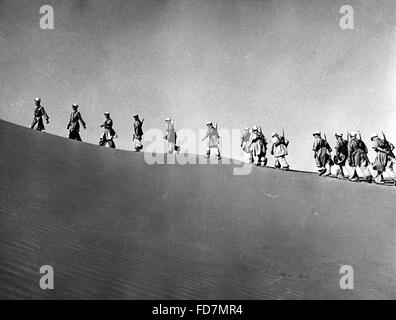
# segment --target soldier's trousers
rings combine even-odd
[[[78,131],[70,131],[69,134],[69,139],[80,141],[82,141]]]
[[[207,150],[207,155],[210,155],[211,149],[215,149],[217,152],[216,151],[216,156],[220,156],[220,151],[219,146],[211,146],[213,147],[208,147]]]
[[[37,124],[36,130],[39,131],[45,130],[45,129],[42,117],[34,117],[30,128],[33,129]]]
[[[290,168],[289,167],[289,165],[286,160],[284,156],[280,156],[282,157],[277,157],[275,163],[275,167],[277,168],[281,168],[279,167],[286,169]]]
[[[110,140],[102,139],[99,141],[99,145],[101,146],[105,146],[106,144],[107,142],[110,148],[115,148],[115,144],[113,140],[112,139]]]

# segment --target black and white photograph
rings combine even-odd
[[[396,300],[396,0],[0,0],[0,131],[2,150],[0,154],[0,300],[107,300],[152,301],[146,318],[242,316],[249,311],[242,301],[297,300]],[[195,302],[188,308],[183,302]]]

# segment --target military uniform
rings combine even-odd
[[[253,131],[250,138],[249,144],[249,148],[253,157],[255,164],[265,166],[267,163],[266,153],[267,149],[267,144],[266,140],[264,136],[257,128],[253,128]]]
[[[287,146],[288,148],[289,142],[289,141],[283,137],[281,139],[277,133],[273,133],[272,135],[271,142],[271,153],[275,158],[275,168],[281,168],[285,170],[289,170],[289,165],[286,160],[285,158],[288,153]]]
[[[135,147],[135,151],[139,152],[139,151],[143,149],[143,146],[141,142],[142,140],[143,134],[143,130],[142,128],[144,120],[143,118],[142,122],[137,115],[133,117],[135,118],[134,125],[134,129],[133,140]]]
[[[319,132],[315,132],[317,133],[314,133],[315,138],[313,146],[314,156],[316,164],[318,170],[320,175],[324,174],[329,175],[331,174],[331,170],[332,162],[330,154],[331,154],[332,150],[330,146],[327,141],[327,140],[321,138]]]
[[[80,113],[76,108],[71,114],[70,116],[70,120],[67,126],[67,129],[69,129],[69,139],[80,141],[82,141],[79,133],[80,129],[80,122],[85,129],[86,125]]]
[[[384,140],[380,139],[377,134],[373,134],[371,140],[374,142],[372,147],[376,153],[376,157],[373,163],[373,169],[377,171],[378,174],[374,181],[377,183],[384,183],[383,174],[388,167],[392,177],[395,181],[395,174],[393,168],[395,161],[392,152],[395,147],[391,144],[387,145]]]
[[[334,163],[340,167],[337,171],[337,178],[341,178],[345,177],[344,170],[348,156],[348,143],[347,141],[343,139],[342,134],[336,134],[337,142],[336,141],[335,151],[336,153],[334,157]]]
[[[107,118],[101,127],[104,127],[104,131],[100,138],[99,146],[105,146],[107,142],[110,148],[115,148],[114,138],[116,135],[116,134],[113,128],[113,122],[111,118]]]
[[[372,182],[372,176],[368,168],[369,164],[369,160],[367,155],[368,151],[366,146],[361,139],[356,138],[356,134],[351,134],[351,138],[348,145],[348,165],[352,168],[351,181],[359,181],[359,176],[357,173],[357,169],[360,169],[362,174],[368,182]]]
[[[49,117],[45,110],[43,106],[39,105],[36,105],[33,115],[33,120],[30,128],[33,129],[36,125],[36,130],[39,131],[45,130],[44,124],[43,121],[43,117],[44,117],[48,125],[49,121]],[[42,101],[38,99],[34,100],[37,102],[41,102]]]
[[[175,122],[171,119],[169,118],[165,120],[167,124],[166,134],[164,138],[167,140],[168,144],[168,153],[171,154],[175,151],[177,152],[179,149],[180,148],[176,145],[177,135],[175,129]]]
[[[221,158],[221,156],[219,146],[219,139],[220,137],[216,128],[214,128],[212,122],[208,122],[207,125],[208,127],[207,132],[205,136],[202,140],[203,141],[208,138],[206,157],[210,157],[210,153],[211,149],[215,149],[217,151],[216,154],[217,158]]]
[[[241,141],[241,147],[242,151],[248,154],[250,163],[253,163],[253,155],[251,150],[249,147],[250,138],[252,133],[251,134],[250,128],[245,128],[243,134],[242,132]]]

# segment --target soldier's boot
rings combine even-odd
[[[337,170],[336,175],[338,179],[343,179],[345,177],[341,167],[338,169]]]
[[[210,151],[209,149],[206,153],[207,154],[203,157],[206,158],[210,158]]]
[[[326,168],[322,168],[324,167],[318,169],[319,175],[320,176],[324,175],[325,171],[326,173]]]
[[[371,183],[373,182],[373,177],[368,168],[366,168],[363,170],[363,174],[364,173],[366,178],[366,182]],[[367,175],[366,173],[367,171]],[[382,174],[381,175],[382,177]],[[383,181],[383,178],[382,179]]]
[[[350,175],[349,180],[352,182],[359,182],[359,177],[356,170],[356,167],[353,167],[352,169],[352,173]]]
[[[382,172],[378,172],[378,175],[375,177],[374,182],[377,184],[384,184],[383,176]]]
[[[325,176],[330,176],[331,174],[331,165],[329,164],[326,165],[326,170],[324,174],[322,175]]]

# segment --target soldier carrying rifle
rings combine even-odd
[[[359,176],[357,172],[358,168],[367,182],[372,183],[372,176],[368,168],[369,164],[369,160],[367,154],[368,150],[365,144],[361,139],[361,135],[359,132],[359,138],[358,140],[357,135],[354,131],[349,132],[348,155],[348,165],[352,168],[352,172],[350,176],[350,181],[355,182],[359,182]]]
[[[215,128],[212,122],[210,121],[208,122],[207,123],[207,132],[205,136],[202,140],[203,141],[208,138],[207,148],[205,157],[209,159],[212,148],[216,151],[216,155],[217,159],[221,159],[221,157],[219,145],[219,141],[220,137],[218,133],[217,127],[217,123]]]
[[[259,166],[265,166],[267,163],[266,153],[267,151],[267,142],[263,133],[261,127],[253,126],[252,129],[252,133],[250,137],[250,140],[248,144],[248,149],[250,149],[255,164]]]
[[[289,165],[286,160],[285,158],[288,153],[288,148],[289,142],[286,138],[285,140],[284,131],[281,138],[278,134],[279,133],[274,132],[271,136],[271,153],[275,158],[275,164],[274,164],[276,169],[289,170]]]
[[[337,142],[335,148],[335,152],[334,161],[335,165],[338,165],[337,174],[337,178],[341,179],[345,177],[345,175],[344,171],[346,163],[348,156],[348,143],[347,141],[343,139],[343,134],[341,133],[335,133],[335,138],[336,136]]]
[[[379,138],[378,134],[374,133],[371,137],[371,141],[373,142],[373,148],[376,153],[376,157],[373,163],[373,169],[377,171],[377,175],[373,182],[380,184],[384,184],[384,179],[383,174],[386,170],[387,166],[388,167],[394,181],[393,183],[396,184],[395,175],[393,169],[393,165],[395,162],[395,156],[393,152],[394,148],[393,144],[389,143],[386,138],[383,132],[383,139]]]
[[[320,177],[321,175],[328,176],[331,174],[331,167],[333,163],[332,164],[331,154],[332,150],[326,139],[322,139],[320,131],[313,132],[314,140],[313,148],[315,161]]]

